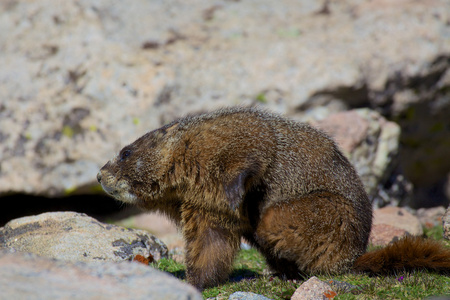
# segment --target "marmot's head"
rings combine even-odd
[[[97,175],[97,180],[108,194],[121,201],[132,204],[143,205],[143,202],[157,198],[166,187],[162,187],[164,175],[168,173],[170,168],[170,160],[169,160],[171,148],[167,145],[171,143],[171,136],[170,131],[177,127],[177,124],[172,124],[153,131],[146,134],[131,144],[123,148],[116,157],[109,161],[102,167]]]

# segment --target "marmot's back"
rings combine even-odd
[[[303,123],[299,123],[282,117],[278,115],[251,108],[231,108],[217,111],[211,114],[197,116],[188,121],[189,124],[200,124],[202,140],[211,143],[211,160],[217,160],[217,164],[224,164],[221,169],[228,171],[242,164],[243,161],[251,161],[253,173],[247,177],[256,177],[252,184],[261,184],[265,186],[266,192],[264,201],[268,204],[308,194],[315,191],[327,191],[338,194],[348,199],[357,212],[357,220],[366,231],[370,231],[372,219],[372,208],[361,181],[353,167],[340,151],[332,139],[321,131]],[[206,147],[203,143],[199,143],[200,151]]]
[[[219,164],[229,164],[244,160],[253,160],[267,171],[265,182],[271,181],[273,193],[279,192],[284,195],[305,194],[315,190],[330,189],[348,197],[356,202],[368,201],[359,177],[349,162],[342,154],[332,139],[322,132],[306,124],[293,121],[271,113],[252,108],[231,108],[216,111],[212,113],[190,117],[176,121],[184,135],[190,135],[194,137],[197,155],[204,155],[205,160]]]

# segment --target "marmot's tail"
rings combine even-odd
[[[352,268],[358,272],[367,272],[371,274],[392,274],[402,272],[422,269],[442,273],[450,274],[450,248],[446,248],[442,243],[431,239],[426,239],[419,237],[408,236],[381,249],[365,253],[356,260]]]

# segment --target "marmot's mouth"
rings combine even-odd
[[[138,200],[138,198],[133,194],[128,191],[124,190],[117,189],[106,186],[103,183],[102,186],[106,193],[113,197],[114,198],[125,203],[135,204]]]
[[[111,196],[116,197],[118,193],[117,190],[114,189],[107,185],[106,185],[102,182],[100,182],[103,189],[107,194]]]
[[[127,191],[124,191],[120,193],[117,193],[114,197],[119,200],[126,203],[135,204],[138,200],[138,198],[133,194]]]

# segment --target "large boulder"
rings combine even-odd
[[[390,194],[383,187],[393,173],[398,163],[400,128],[396,123],[387,120],[377,112],[369,109],[358,109],[333,114],[322,120],[312,123],[326,132],[334,138],[340,147],[355,167],[371,199],[376,199],[376,205],[381,206],[393,202],[399,202],[409,195],[407,192],[396,196],[391,193],[385,200],[379,195]]]
[[[446,101],[450,84],[450,30],[446,14],[450,7],[447,0],[402,2],[349,0],[337,1],[224,1],[217,3],[201,0],[188,4],[180,0],[166,1],[137,0],[132,3],[108,0],[88,1],[69,0],[56,4],[50,0],[35,1],[13,0],[0,3],[0,103],[0,195],[15,193],[61,196],[73,193],[92,193],[98,191],[95,176],[99,168],[124,145],[146,132],[180,115],[232,105],[260,105],[290,116],[306,110],[305,118],[323,118],[333,111],[369,105],[401,124],[404,149],[401,157],[402,168],[415,184],[431,186],[446,176],[450,167],[447,157],[450,147],[444,137],[449,134],[450,102]]]
[[[95,262],[104,261],[131,261],[137,254],[157,260],[168,257],[167,246],[154,236],[143,230],[131,229],[109,224],[102,223],[84,214],[71,212],[56,212],[54,213],[46,213],[35,216],[25,217],[12,220],[0,229],[0,249],[12,249],[16,251],[32,253],[51,258],[69,261]]]
[[[0,254],[0,286],[2,299],[81,299],[85,300],[128,299],[132,300],[143,299],[148,300],[171,299],[202,299],[201,294],[193,287],[176,279],[172,276],[136,262],[108,262],[104,261],[93,264],[69,262],[41,257],[28,253],[13,252],[2,250]]]

